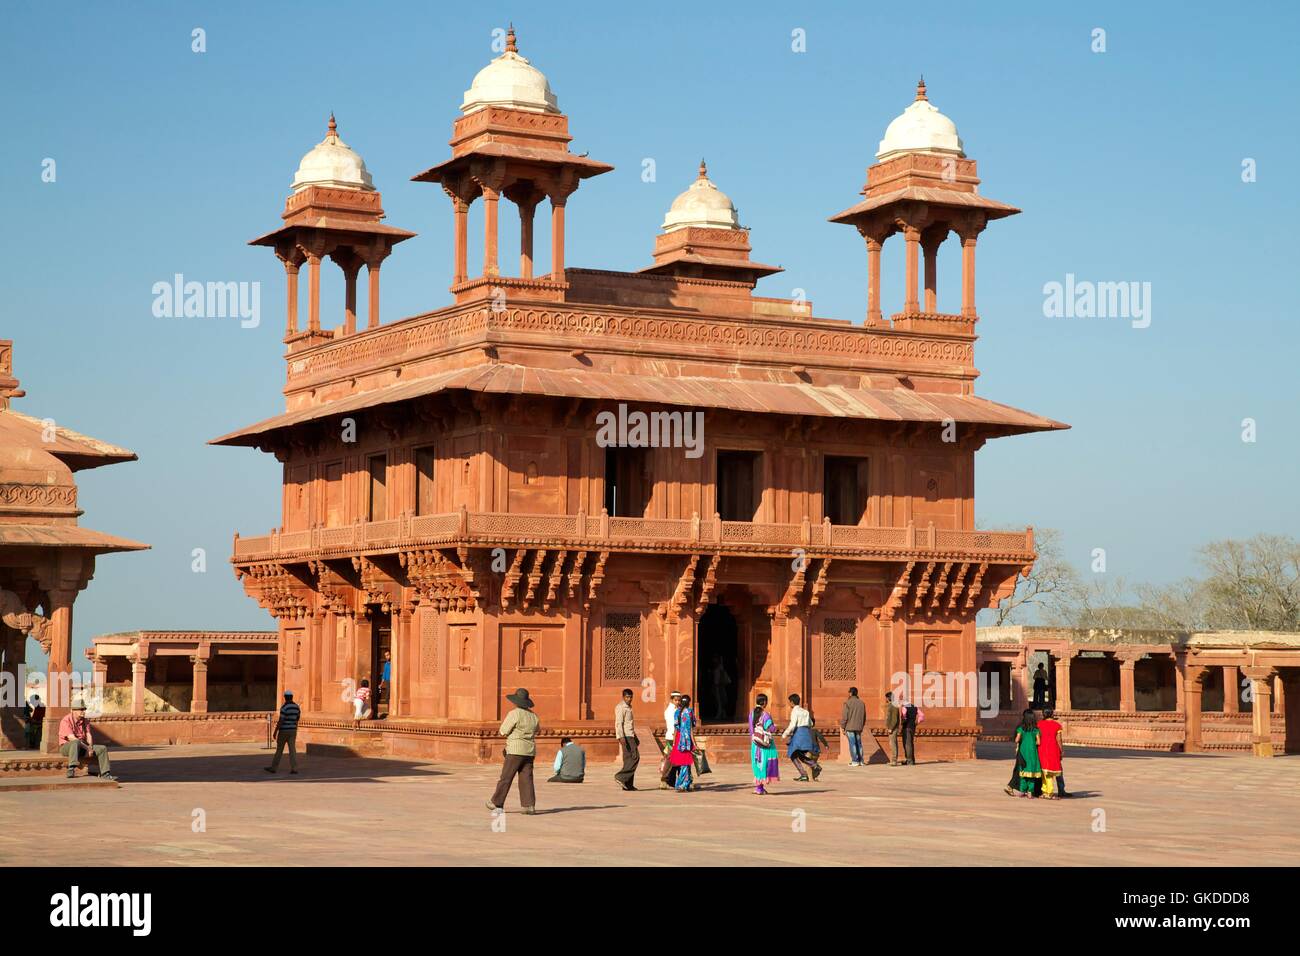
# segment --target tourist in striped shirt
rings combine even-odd
[[[296,759],[296,732],[301,713],[300,707],[294,702],[292,691],[284,691],[284,703],[280,709],[279,716],[273,735],[277,742],[276,750],[271,766],[264,768],[268,773],[276,774],[283,750],[287,747],[289,752],[290,774],[297,774]]]

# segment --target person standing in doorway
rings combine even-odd
[[[714,697],[714,710],[713,719],[718,720],[730,719],[734,712],[729,699],[730,693],[729,689],[732,681],[722,656],[715,653],[712,658],[710,669],[710,674]]]
[[[781,737],[789,740],[788,755],[800,775],[795,778],[796,782],[807,782],[811,772],[811,780],[816,781],[820,776],[822,769],[818,760],[819,748],[813,732],[813,726],[810,712],[801,706],[801,700],[798,694],[790,694],[788,699],[792,707],[790,722]]]
[[[265,768],[266,772],[273,774],[277,772],[282,753],[288,748],[290,768],[290,774],[297,774],[296,759],[296,731],[301,714],[300,707],[294,701],[293,691],[285,691],[283,695],[284,699],[273,734],[277,746],[271,765]]]
[[[919,710],[915,703],[904,701],[901,706],[900,718],[905,764],[916,765],[914,744],[916,728],[919,721]]]
[[[614,717],[616,742],[618,742],[622,759],[622,767],[614,776],[624,791],[635,791],[634,777],[639,761],[639,741],[635,730],[632,703],[634,695],[632,690],[626,688],[622,691],[620,704],[616,705]]]
[[[1033,693],[1032,708],[1041,709],[1045,706],[1048,683],[1048,676],[1043,663],[1039,663],[1032,679]]]
[[[848,698],[843,702],[840,724],[848,744],[850,757],[850,766],[861,766],[865,763],[863,751],[862,736],[866,721],[866,712],[865,703],[858,697],[858,688],[850,687]]]
[[[518,775],[520,800],[525,814],[535,814],[534,763],[537,748],[535,740],[539,727],[539,720],[532,710],[535,705],[525,688],[520,688],[505,698],[515,706],[499,727],[499,735],[506,738],[503,768],[493,796],[487,803],[488,810],[502,810],[514,779]]]
[[[751,737],[751,765],[755,781],[755,795],[764,795],[768,793],[766,786],[779,778],[779,761],[775,738],[775,723],[767,710],[768,700],[766,694],[758,694],[755,700],[755,705],[750,714],[748,723]]]
[[[885,718],[886,729],[889,735],[891,754],[891,766],[899,766],[899,737],[901,726],[900,711],[894,702],[892,692],[887,692],[885,696],[886,707]]]
[[[671,757],[676,730],[677,712],[679,708],[682,696],[680,692],[674,691],[670,695],[670,701],[664,712],[665,728],[665,741],[662,761],[660,767],[661,789],[670,789],[676,784],[677,767],[671,763]]]
[[[384,651],[379,684],[375,698],[375,713],[378,718],[380,704],[384,703],[384,716],[388,716],[391,711],[391,690],[392,664],[390,651]]]

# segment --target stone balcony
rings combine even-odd
[[[235,536],[232,561],[236,566],[262,562],[290,562],[391,553],[430,547],[565,547],[576,550],[687,554],[708,552],[757,557],[786,556],[798,550],[847,559],[894,561],[957,559],[1007,564],[1029,564],[1035,556],[1032,528],[1021,531],[952,530],[910,525],[899,527],[844,526],[807,521],[791,524],[722,521],[718,517],[681,519],[613,517],[606,514],[544,515],[460,511],[426,516],[404,514],[394,519],[249,537]]]

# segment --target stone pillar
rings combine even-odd
[[[1135,672],[1136,658],[1129,656],[1117,656],[1120,666],[1120,711],[1124,713],[1136,713],[1135,692]]]
[[[70,675],[71,667],[70,654],[72,631],[72,607],[76,592],[71,589],[55,588],[48,590],[48,616],[50,623],[47,632],[50,641],[48,654],[46,715],[43,724],[42,748],[48,753],[58,752],[58,725],[70,709]]]
[[[1235,714],[1240,712],[1240,698],[1241,692],[1240,679],[1237,666],[1233,665],[1222,667],[1223,689],[1223,705],[1222,712],[1226,714]]]
[[[918,296],[918,261],[919,255],[920,233],[918,229],[909,226],[905,228],[904,233],[906,244],[906,265],[904,313],[913,314],[920,311]]]
[[[370,258],[366,263],[368,280],[368,315],[367,328],[372,329],[378,327],[380,323],[380,272],[383,255]]]
[[[309,268],[309,309],[308,330],[317,332],[320,328],[320,271],[321,257],[314,253],[309,253],[307,257]]]
[[[322,689],[325,670],[333,661],[333,646],[327,648],[325,637],[325,625],[326,619],[324,610],[317,609],[310,617],[308,630],[311,668],[308,679],[308,707],[311,712],[321,711],[323,693]]]
[[[533,278],[534,256],[534,219],[536,204],[536,200],[521,200],[518,204],[520,219],[520,274],[522,278],[529,279]]]
[[[208,685],[207,681],[208,659],[208,653],[206,649],[202,649],[197,653],[189,658],[193,666],[192,689],[192,695],[190,709],[190,713],[206,713],[208,709]]]
[[[977,237],[984,227],[983,223],[966,224],[959,232],[962,243],[962,317],[973,321],[976,317],[975,288],[975,254]]]
[[[1054,701],[1054,710],[1065,711],[1071,709],[1070,682],[1070,668],[1072,653],[1067,647],[1055,663],[1055,673],[1056,695]]]
[[[868,256],[868,302],[867,325],[878,325],[883,324],[883,318],[880,299],[881,286],[880,277],[880,266],[882,246],[882,241],[867,236],[866,241]]]
[[[356,330],[357,294],[357,279],[361,264],[360,260],[354,257],[343,267],[345,279],[345,302],[344,335],[352,335]]]
[[[416,640],[413,628],[414,608],[408,604],[403,604],[398,615],[398,634],[393,642],[392,685],[388,691],[390,716],[409,716],[410,712],[411,661],[413,657]]]
[[[1175,665],[1176,711],[1183,714],[1186,714],[1186,703],[1184,682],[1181,677],[1181,666],[1182,662],[1177,654],[1172,655]]]
[[[141,651],[131,657],[132,667],[132,715],[142,715],[145,711],[144,707],[145,702],[147,675],[147,651]]]
[[[291,336],[297,333],[299,307],[298,303],[299,283],[299,263],[286,257],[283,261],[286,274],[287,286],[287,301],[286,336]]]
[[[551,276],[553,281],[564,282],[565,257],[564,253],[565,209],[567,198],[550,197],[552,214],[551,235],[552,248],[551,255],[552,271]]]
[[[1262,666],[1249,666],[1241,668],[1243,675],[1251,681],[1252,697],[1252,753],[1258,757],[1274,757],[1274,749],[1271,733],[1271,707],[1272,685],[1276,672],[1273,668]]]
[[[458,285],[467,281],[467,247],[468,243],[467,222],[469,203],[458,197],[453,197],[454,213],[454,247],[455,253],[453,282]]]
[[[924,307],[926,312],[931,313],[937,312],[937,250],[943,238],[927,237],[927,241],[923,242],[924,262]]]
[[[483,276],[499,276],[498,253],[498,241],[499,237],[498,220],[498,211],[500,194],[498,190],[485,185],[481,188],[485,206],[485,214],[484,218],[485,228],[484,263]]]
[[[1286,705],[1285,698],[1285,681],[1280,673],[1274,679],[1273,689],[1274,713],[1285,714]]]
[[[1204,666],[1190,665],[1184,667],[1181,679],[1184,683],[1185,715],[1185,733],[1184,752],[1198,752],[1202,751],[1201,726],[1201,716],[1202,694],[1206,671]]]

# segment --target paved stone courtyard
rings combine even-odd
[[[902,767],[829,765],[819,784],[782,782],[768,798],[754,797],[745,766],[719,766],[700,792],[620,791],[612,780],[613,766],[593,766],[583,785],[546,784],[539,773],[537,816],[521,815],[513,792],[499,833],[484,805],[499,771],[494,767],[319,756],[301,761],[299,776],[265,774],[269,753],[254,745],[139,748],[114,752],[113,768],[123,782],[119,789],[64,788],[41,792],[0,792],[0,865],[311,865],[752,865],[756,863],[855,865],[1295,865],[1300,862],[1300,821],[1295,814],[1300,756],[1258,760],[1246,756],[1178,755],[1067,748],[1066,776],[1078,798],[1054,802],[1011,799],[1002,792],[1010,767],[1009,745],[988,744],[977,761]],[[204,810],[206,832],[193,832],[194,810]],[[1103,810],[1105,832],[1093,829]]]

